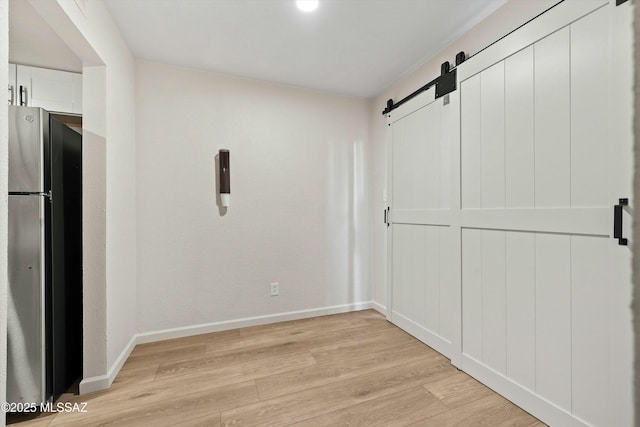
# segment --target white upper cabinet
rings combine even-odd
[[[16,82],[16,64],[9,64],[8,73],[8,104],[11,105],[16,104],[16,97],[17,93]]]
[[[82,114],[82,75],[77,73],[54,70],[28,66],[10,64],[9,71],[9,101],[16,105],[39,107],[54,112]]]

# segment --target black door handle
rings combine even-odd
[[[25,106],[27,105],[26,98],[26,87],[20,85],[19,96],[19,105],[21,106]]]
[[[623,207],[628,205],[628,198],[620,198],[618,204],[614,206],[614,228],[613,237],[618,239],[619,246],[620,245],[628,246],[628,240],[622,237],[623,215]]]

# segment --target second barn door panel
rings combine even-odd
[[[458,136],[454,121],[458,117],[455,104],[456,94],[452,93],[444,99],[434,99],[434,89],[430,89],[401,108],[391,113],[388,118],[390,129],[390,169],[389,190],[391,211],[389,216],[390,230],[390,275],[391,285],[389,318],[393,322],[450,358],[455,356],[454,348],[459,332],[459,280],[455,273],[456,269],[454,235],[452,231],[451,186],[451,148]]]

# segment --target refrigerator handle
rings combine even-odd
[[[24,86],[20,85],[20,90],[19,97],[20,97],[19,101],[19,105],[22,106],[26,106],[27,104],[26,100],[27,96],[27,88]]]
[[[8,85],[8,90],[9,94],[8,103],[9,105],[13,105],[14,103],[14,89],[13,85]]]

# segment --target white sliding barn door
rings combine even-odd
[[[390,205],[388,236],[388,319],[450,358],[454,364],[552,426],[631,426],[633,422],[631,290],[631,244],[622,247],[614,236],[614,204],[632,195],[632,60],[631,1],[616,7],[615,0],[567,0],[458,66],[458,90],[451,93],[448,105],[431,89],[388,114],[388,200]],[[623,211],[623,237],[630,238],[633,199]]]
[[[620,246],[613,237],[613,204],[631,195],[631,103],[624,92],[631,94],[630,21],[627,42],[615,35],[616,27],[625,24],[631,6],[584,1],[560,5],[531,31],[548,31],[503,56],[496,56],[499,49],[482,53],[460,67],[461,190],[462,354],[460,367],[552,425],[632,426],[630,282],[630,246]],[[631,219],[625,211],[624,221],[629,224]]]
[[[457,235],[452,231],[451,162],[451,148],[459,140],[457,94],[452,93],[448,104],[444,105],[443,98],[434,101],[434,87],[390,113],[387,118],[389,129],[389,203],[392,209],[389,215],[389,279],[391,283],[388,308],[388,318],[392,322],[450,358],[456,353],[454,343],[459,342],[460,320],[459,300],[460,296],[459,277],[454,242]]]

